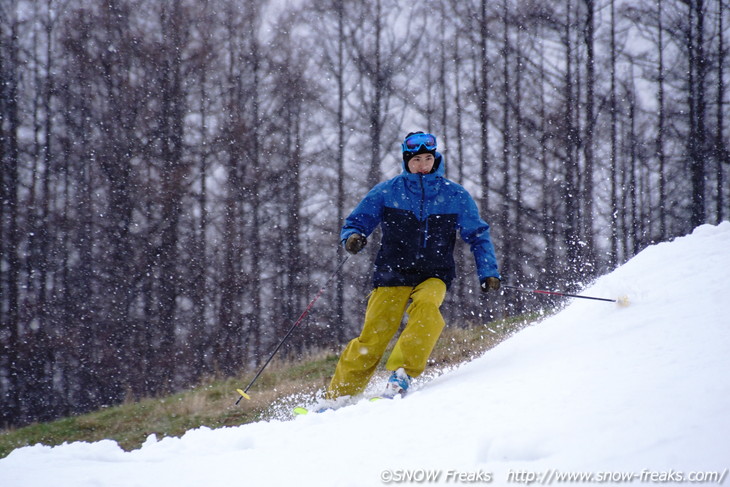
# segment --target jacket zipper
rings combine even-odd
[[[428,228],[428,220],[425,216],[425,201],[426,195],[424,179],[424,175],[419,175],[419,177],[421,188],[421,198],[420,213],[420,217],[422,228],[422,248],[426,248],[427,244]]]

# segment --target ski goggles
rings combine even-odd
[[[422,147],[429,151],[435,150],[437,147],[436,137],[432,134],[419,133],[413,134],[407,137],[402,144],[402,152],[415,152],[421,149]]]

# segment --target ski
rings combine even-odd
[[[293,414],[299,416],[308,414],[312,412],[319,414],[328,411],[335,410],[354,405],[363,401],[357,401],[357,402],[336,408],[327,408],[317,411],[312,411],[307,408],[302,406],[294,407],[292,410]],[[375,396],[367,399],[368,402],[374,402],[384,398],[380,396]]]

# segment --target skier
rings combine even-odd
[[[437,151],[436,136],[421,132],[410,132],[402,143],[403,169],[401,174],[374,187],[347,218],[341,231],[341,241],[348,253],[357,254],[366,246],[367,238],[379,224],[382,230],[381,245],[374,264],[373,289],[369,297],[363,326],[360,336],[350,341],[340,356],[335,373],[325,394],[325,403],[344,396],[354,396],[363,392],[382,357],[388,344],[399,328],[404,314],[408,314],[407,323],[386,363],[386,368],[392,372],[382,396],[390,398],[405,394],[412,379],[421,374],[445,324],[440,309],[448,287],[455,276],[453,253],[457,229],[474,254],[481,291],[498,291],[501,282],[488,225],[480,216],[474,200],[464,188],[446,178],[444,156]]]

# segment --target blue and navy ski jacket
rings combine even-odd
[[[455,276],[455,266],[453,255],[457,229],[465,243],[469,244],[474,257],[480,282],[487,277],[500,277],[488,224],[480,217],[477,206],[470,194],[460,185],[445,178],[445,160],[437,151],[435,157],[436,170],[429,174],[421,175],[408,172],[404,162],[402,174],[377,185],[372,189],[346,219],[340,235],[342,245],[353,232],[369,236],[380,223],[382,231],[381,246],[376,258],[373,280],[374,287],[387,286],[415,286],[432,277],[442,279],[448,287]]]

